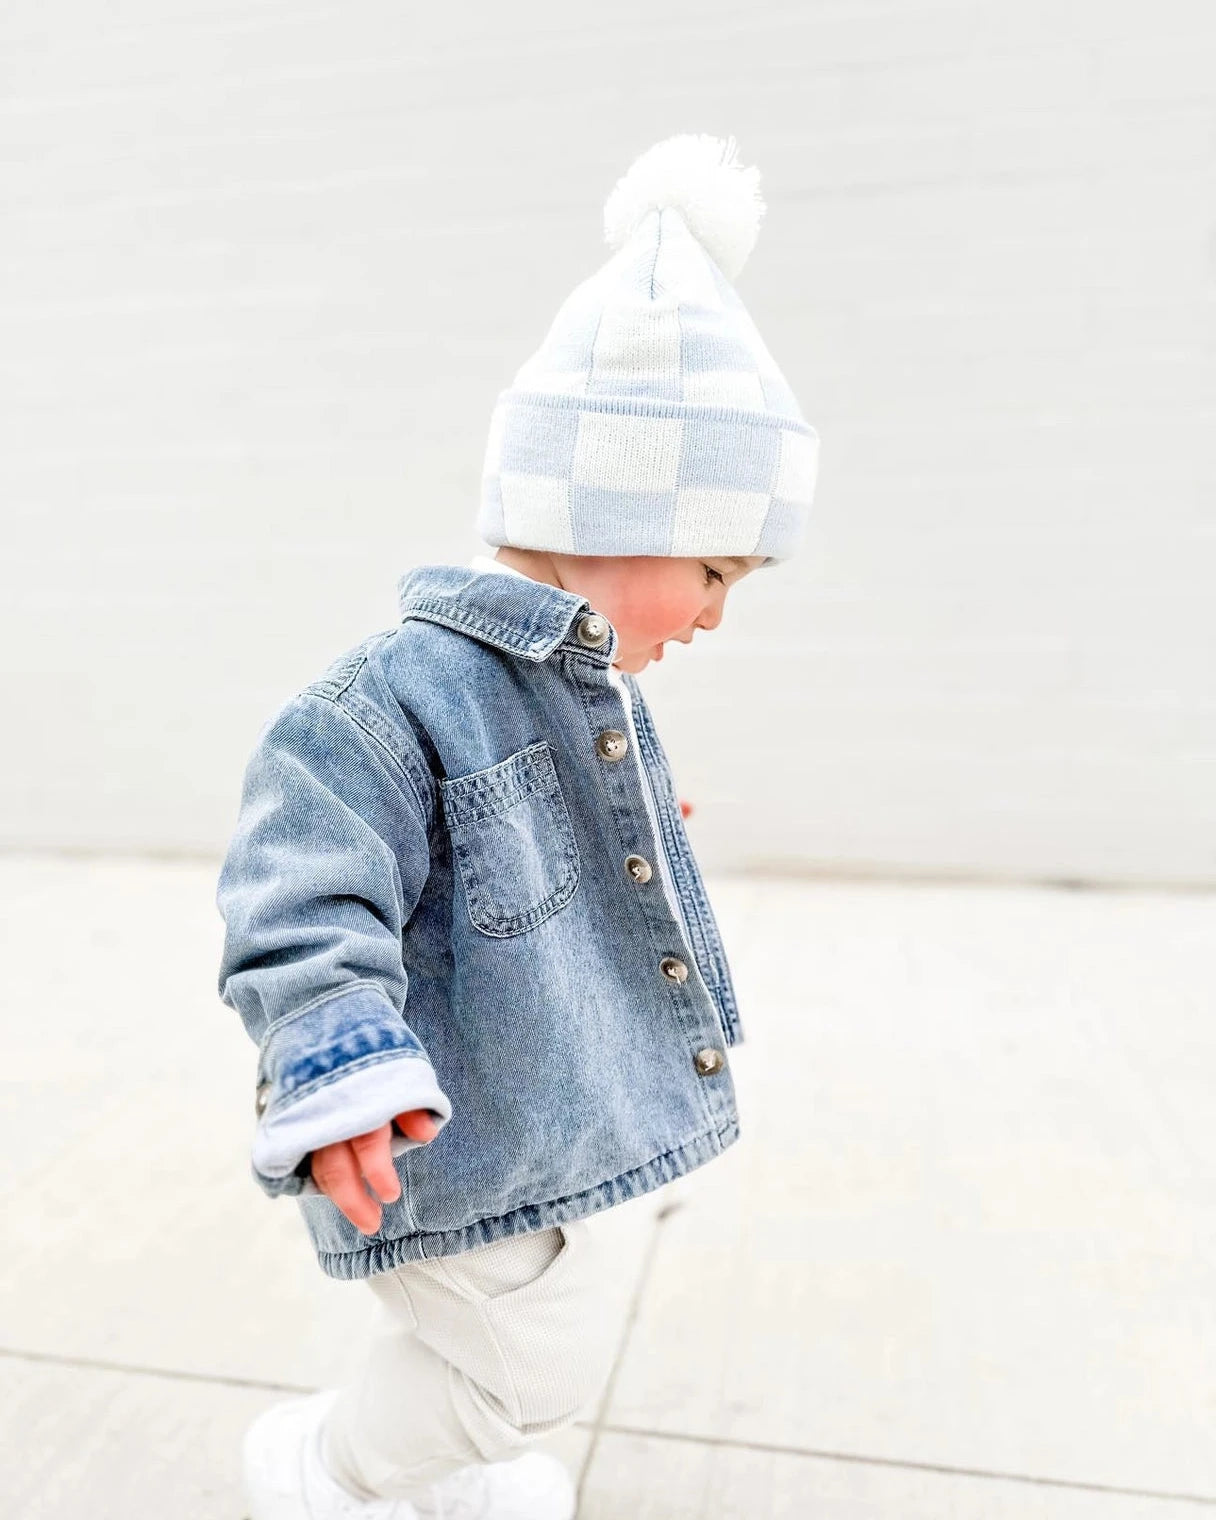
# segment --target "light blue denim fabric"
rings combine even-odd
[[[742,1038],[737,1005],[720,933],[686,834],[667,759],[637,681],[626,673],[638,743],[635,750],[621,693],[607,675],[619,643],[614,627],[598,648],[583,641],[593,608],[586,598],[526,577],[427,563],[399,580],[400,624],[367,638],[281,707],[262,730],[245,772],[239,816],[219,877],[216,901],[226,925],[218,989],[258,1046],[253,1177],[268,1195],[295,1194],[322,1269],[349,1280],[589,1215],[659,1186],[715,1157],[739,1135],[727,1048]],[[372,1129],[412,1107],[430,1108],[443,1127],[425,1147],[393,1131],[401,1200],[384,1205],[380,1230],[364,1236],[311,1181],[309,1150]],[[688,933],[674,916],[659,870],[664,853]],[[640,764],[652,783],[660,836],[651,827]]]

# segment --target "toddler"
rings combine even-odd
[[[351,1384],[271,1406],[245,1433],[244,1472],[252,1520],[418,1520],[570,1520],[576,1499],[566,1470],[533,1443],[573,1421],[603,1387],[613,1351],[599,1308],[607,1262],[592,1216],[685,1174],[721,1153],[739,1134],[728,1051],[742,1036],[728,964],[652,718],[635,678],[666,646],[719,626],[731,586],[796,551],[812,496],[819,443],[731,285],[753,248],[763,210],[756,170],[737,163],[734,141],[687,134],[654,145],[613,189],[604,212],[611,259],[575,289],[492,413],[477,528],[496,555],[413,568],[399,580],[399,623],[364,640],[282,706],[257,737],[216,896],[226,926],[219,989],[257,1045],[253,1178],[268,1195],[294,1194],[323,1272],[369,1285],[386,1312]]]

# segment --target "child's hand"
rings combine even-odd
[[[688,818],[693,811],[693,805],[689,802],[681,798],[679,802],[683,818]]]
[[[311,1170],[316,1185],[362,1233],[369,1235],[379,1230],[382,1213],[380,1202],[396,1201],[400,1196],[400,1184],[393,1164],[390,1147],[391,1121],[371,1132],[318,1148],[312,1153]],[[414,1110],[396,1116],[396,1123],[409,1138],[425,1143],[432,1140],[440,1127],[428,1110]],[[368,1186],[375,1196],[369,1196]]]

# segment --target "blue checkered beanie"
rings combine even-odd
[[[485,543],[585,555],[760,555],[768,566],[794,554],[814,495],[819,441],[731,284],[753,249],[764,208],[758,192],[758,170],[737,164],[734,141],[688,134],[659,142],[639,158],[610,195],[604,211],[605,238],[616,253],[566,298],[541,345],[499,396],[491,418],[477,527]]]

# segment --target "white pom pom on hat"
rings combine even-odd
[[[567,295],[541,344],[496,399],[484,458],[478,531],[485,543],[590,555],[648,556],[749,555],[773,566],[798,550],[816,480],[819,439],[732,284],[753,251],[765,209],[757,170],[738,163],[735,139],[683,133],[659,142],[635,159],[604,202],[603,231],[613,255]]]
[[[681,134],[659,142],[638,157],[607,198],[604,211],[604,237],[611,249],[622,248],[650,210],[678,209],[688,227],[730,281],[738,277],[755,245],[766,207],[759,191],[759,169],[739,164],[735,137],[724,140],[705,134]]]

